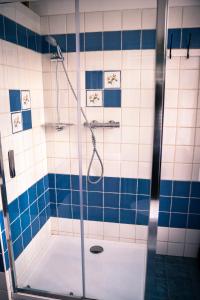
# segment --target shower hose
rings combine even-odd
[[[87,172],[87,181],[92,184],[96,184],[100,182],[102,180],[104,172],[104,167],[100,156],[97,149],[96,144],[96,138],[90,123],[89,123],[86,115],[82,107],[80,109],[83,116],[91,133],[91,135],[93,150],[91,158],[89,164]],[[95,156],[96,155],[100,165],[101,171],[100,177],[99,175],[97,178],[97,179],[92,180],[90,175],[92,166]],[[64,62],[64,58],[63,58],[59,61],[61,61],[64,72],[66,76],[67,80],[72,92],[75,99],[78,102],[77,96],[75,92],[71,82],[68,75]],[[58,96],[59,91],[58,80],[58,61],[57,59],[56,72],[56,80],[57,100],[57,108],[58,118],[60,121],[60,118],[58,110],[58,102],[59,94]]]

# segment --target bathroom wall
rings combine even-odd
[[[143,6],[131,7],[127,11],[121,6],[116,12],[104,7],[105,11],[99,11],[98,7],[89,9],[83,0],[81,10],[81,103],[90,121],[95,120],[107,122],[112,119],[120,122],[120,129],[95,129],[99,150],[105,166],[104,183],[95,187],[84,183],[84,192],[85,218],[86,236],[140,242],[145,242],[147,237],[148,207],[150,187],[152,148],[154,92],[155,43],[156,9]],[[167,59],[165,116],[164,125],[163,156],[158,241],[158,253],[176,255],[196,256],[199,246],[199,149],[198,145],[199,109],[198,99],[199,89],[199,6],[179,7],[170,7],[169,16],[169,29],[168,48],[172,40],[172,59]],[[52,233],[78,235],[79,203],[77,178],[78,170],[77,137],[76,125],[59,132],[50,129],[46,131],[48,164],[50,179],[52,226]],[[74,14],[62,14],[54,8],[55,15],[51,15],[53,10],[50,2],[47,12],[42,4],[38,10],[44,15],[41,19],[41,31],[43,35],[52,34],[57,38],[64,53],[65,63],[74,87],[76,87],[75,74],[75,63],[74,32]],[[118,100],[110,107],[86,107],[86,91],[88,87],[85,71],[93,71],[94,81],[96,71],[121,71],[121,108]],[[56,121],[55,92],[55,62],[50,63],[48,50],[46,46],[43,50],[43,72],[45,111],[46,122]],[[77,124],[75,102],[66,82],[64,74],[60,68],[60,93],[61,121]],[[92,149],[88,129],[82,128],[83,174],[86,175]],[[186,60],[186,50],[191,32],[191,43],[190,58]],[[100,170],[96,160],[91,174],[97,176]]]
[[[0,6],[0,98],[0,125],[1,137],[8,203],[11,226],[11,232],[13,244],[14,257],[16,260],[23,251],[24,255],[21,259],[21,264],[17,264],[17,272],[21,273],[36,254],[36,248],[38,253],[45,243],[45,238],[43,238],[43,244],[34,241],[35,249],[30,247],[30,243],[47,221],[50,214],[48,196],[48,189],[47,166],[45,133],[44,128],[41,126],[44,122],[43,86],[42,79],[42,60],[40,50],[40,17],[21,4],[6,4]],[[1,200],[0,203],[0,231],[2,234],[2,244],[5,254],[4,256],[6,267],[8,267],[8,255],[3,222]],[[8,154],[8,150],[14,150],[15,161],[16,177],[11,178],[9,173]],[[24,100],[24,93],[30,95],[30,103]]]
[[[65,63],[74,87],[76,87],[75,72],[76,56],[74,52],[74,17],[73,13],[61,14],[49,5],[49,12],[54,11],[55,15],[41,16],[41,30],[39,16],[20,4],[1,6],[1,14],[25,27],[11,23],[1,16],[0,47],[0,83],[1,101],[5,104],[0,106],[0,118],[7,191],[11,218],[14,249],[18,270],[25,272],[25,266],[33,256],[32,248],[40,250],[40,246],[45,247],[45,242],[49,237],[49,224],[51,224],[51,233],[79,236],[79,201],[76,105],[63,73],[59,66],[60,92],[59,103],[60,107],[61,121],[75,124],[59,132],[42,126],[46,122],[56,122],[55,63],[50,61],[49,49],[41,35],[52,34],[56,35],[64,51]],[[108,121],[112,119],[120,122],[120,129],[96,129],[97,145],[104,163],[105,170],[103,183],[96,186],[88,185],[84,176],[84,205],[85,229],[87,237],[145,243],[147,239],[148,209],[149,204],[152,150],[154,90],[155,36],[156,11],[154,0],[148,8],[140,0],[140,5],[132,1],[126,7],[127,1],[115,11],[105,4],[104,11],[99,11],[98,6],[82,8],[81,19],[81,43],[81,101],[89,120]],[[172,59],[167,59],[165,119],[160,212],[159,216],[158,253],[177,255],[196,256],[199,242],[199,185],[198,181],[199,163],[199,47],[199,7],[170,7],[169,36],[173,33],[172,44]],[[86,90],[89,86],[85,79],[85,71],[121,71],[121,105],[111,101],[107,107],[86,107]],[[11,111],[9,89],[18,93],[23,90],[30,90],[32,128],[12,134],[11,114],[22,111]],[[91,140],[88,130],[82,126],[83,173],[85,177],[91,154]],[[11,149],[15,149],[16,178],[11,179],[9,175],[7,153]],[[190,59],[185,60],[188,35],[192,31]],[[96,159],[91,173],[96,177],[99,173],[98,163]],[[4,227],[3,234],[4,250],[6,250]],[[7,250],[4,256],[8,267]],[[49,206],[51,200],[51,211]],[[19,256],[23,252],[24,256]]]

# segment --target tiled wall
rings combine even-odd
[[[33,51],[32,42],[32,33],[36,32],[39,37],[40,29],[40,18],[22,4],[10,4],[0,5],[0,13],[7,17],[0,16],[0,120],[0,126],[3,155],[8,202],[12,225],[11,226],[14,251],[15,259],[25,249],[30,241],[41,228],[49,216],[47,205],[42,195],[30,195],[26,192],[37,182],[47,174],[46,144],[44,128],[41,126],[44,122],[43,86],[42,81],[42,63],[41,54]],[[15,95],[19,96],[20,91],[30,91],[31,99],[31,119],[24,115],[23,130],[14,134],[12,129],[11,114],[17,108],[12,105],[13,90]],[[10,178],[8,163],[8,151],[14,149],[16,176],[15,178]],[[0,214],[0,231],[3,232],[3,243],[5,254],[6,266],[8,263],[7,250],[5,242],[5,234],[2,219],[2,214]],[[27,28],[25,32],[28,34],[29,50],[24,43],[24,25]],[[30,113],[30,108],[22,106],[23,110],[22,114]],[[16,100],[22,101],[23,95]],[[2,205],[0,200],[0,213],[2,210]],[[15,20],[19,23],[16,27]],[[40,203],[37,207],[38,200]],[[34,206],[35,210],[31,210]]]
[[[81,13],[81,96],[82,105],[90,121],[95,120],[107,122],[112,119],[121,123],[120,129],[96,129],[97,145],[104,163],[105,175],[103,182],[96,186],[87,185],[84,176],[85,216],[86,220],[147,226],[149,193],[151,170],[154,98],[155,38],[156,9],[140,9]],[[79,200],[77,176],[78,168],[76,105],[61,68],[59,70],[60,96],[59,100],[61,120],[75,125],[60,132],[46,128],[46,138],[43,125],[45,112],[45,122],[56,122],[55,62],[50,62],[49,46],[40,35],[54,34],[64,51],[65,63],[74,87],[76,87],[75,71],[76,67],[75,42],[73,14],[64,15],[46,16],[41,18],[41,32],[38,26],[39,20],[38,16],[32,13],[30,19],[25,16],[31,12],[26,8],[22,19],[17,6],[10,5],[8,9],[2,9],[2,13],[5,17],[0,16],[0,50],[2,54],[0,58],[0,92],[6,104],[0,106],[0,119],[2,123],[4,161],[6,168],[6,180],[9,203],[14,206],[20,204],[30,187],[48,172],[50,173],[50,196],[52,217],[79,219]],[[162,178],[160,211],[159,222],[158,251],[161,253],[194,255],[197,251],[199,236],[199,195],[196,191],[200,163],[199,158],[199,74],[199,57],[195,56],[199,49],[199,31],[200,26],[197,12],[199,7],[176,7],[170,9],[169,42],[172,34],[172,59],[167,58],[166,92]],[[121,107],[86,107],[85,71],[121,71]],[[32,129],[12,136],[8,93],[8,89],[23,90],[30,90],[32,101]],[[23,249],[26,244],[42,226],[44,221],[42,212],[45,212],[45,222],[49,217],[48,200],[44,201],[44,197],[37,194],[34,204],[41,200],[44,210],[39,211],[35,220],[31,220],[33,205],[29,198],[26,208],[28,214],[24,220],[21,213],[16,221],[22,225],[17,227],[19,244],[16,249]],[[91,155],[91,139],[87,129],[82,127],[83,173],[85,176]],[[17,178],[9,179],[7,153],[11,148],[15,150]],[[188,37],[191,32],[191,58],[186,60],[185,56]],[[96,159],[91,174],[98,175],[100,170]],[[186,241],[193,249],[184,252]],[[182,240],[178,239],[179,231],[182,230]],[[188,239],[189,232],[194,238]],[[195,234],[188,231],[195,229]],[[11,19],[18,22],[17,26]],[[46,162],[47,153],[48,169]]]

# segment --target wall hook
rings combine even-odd
[[[189,37],[187,49],[187,59],[189,59],[189,55],[191,40],[192,35],[193,34],[189,33]]]
[[[173,33],[171,33],[170,40],[170,46],[169,57],[171,60],[172,56],[172,45],[173,37]]]

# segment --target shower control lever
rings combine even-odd
[[[16,176],[15,167],[14,152],[14,150],[10,150],[8,151],[8,155],[9,167],[10,177],[13,178]]]

